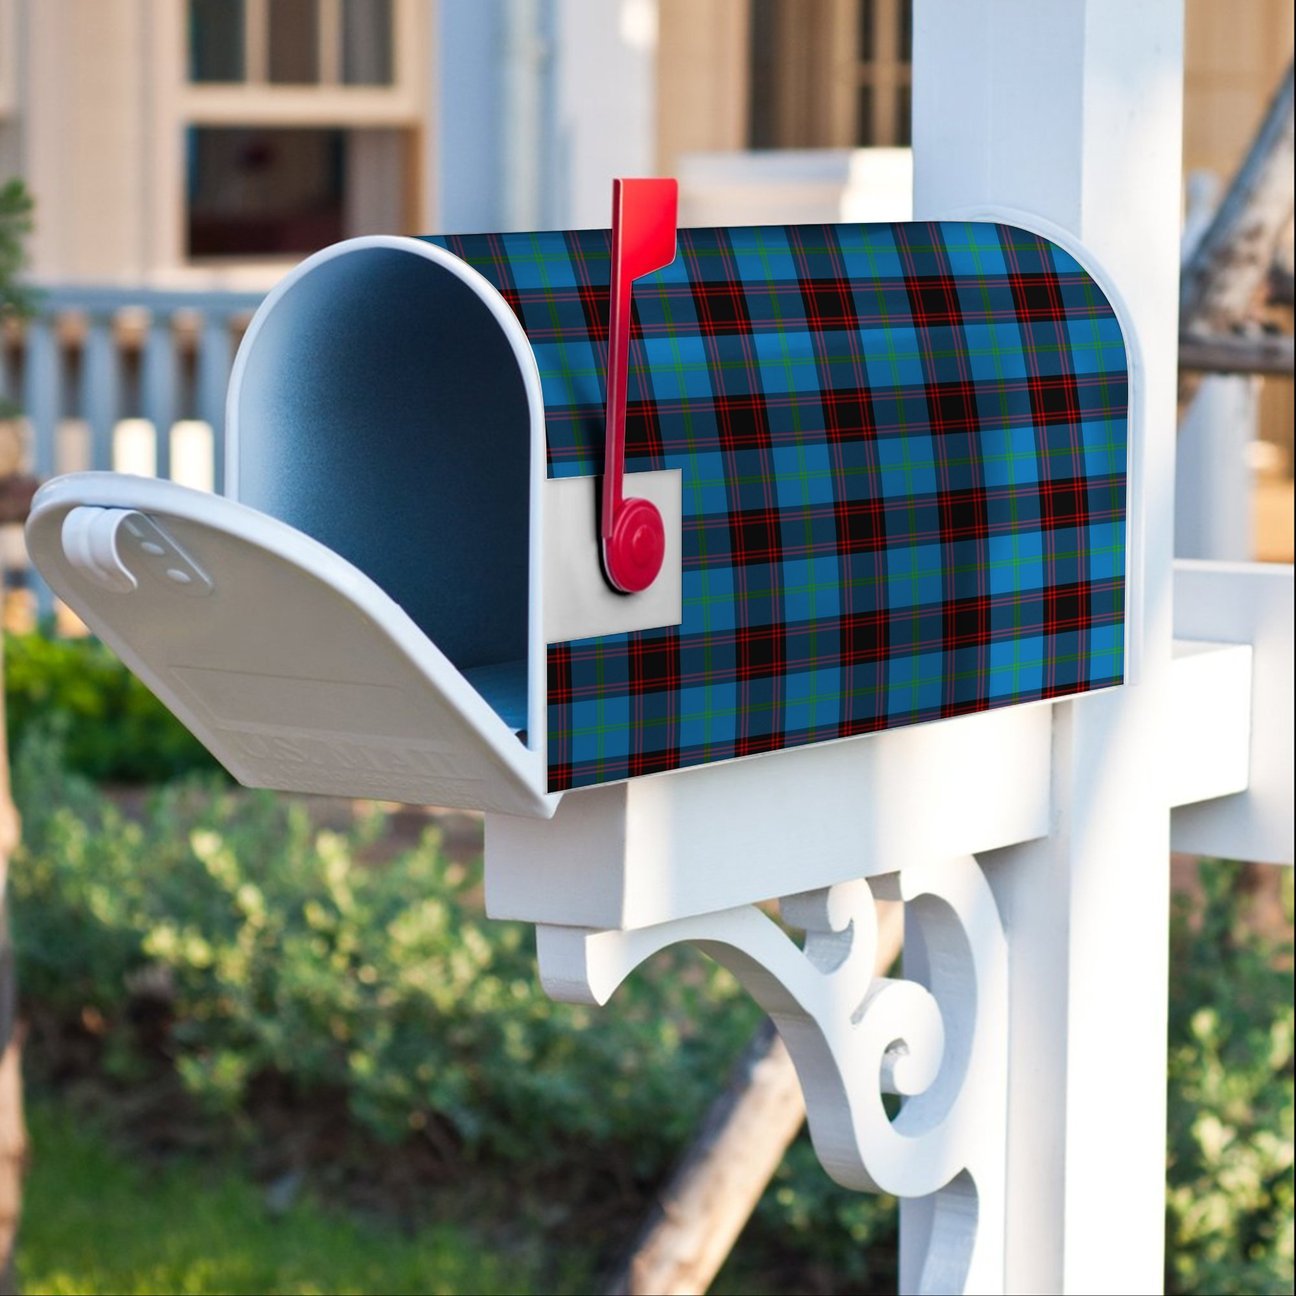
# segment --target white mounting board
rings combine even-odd
[[[1170,675],[1173,700],[1170,709],[1165,761],[1171,807],[1181,807],[1245,791],[1249,786],[1253,652],[1250,644],[1215,644],[1198,641],[1175,640]]]
[[[1174,616],[1176,637],[1251,645],[1253,655],[1250,706],[1249,784],[1245,790],[1172,810],[1172,846],[1178,851],[1255,862],[1293,864],[1293,784],[1296,767],[1293,757],[1293,566],[1287,565],[1180,560],[1175,563]],[[1216,740],[1210,729],[1200,724],[1192,741],[1207,747]]]
[[[557,814],[545,824],[504,815],[486,816],[486,899],[489,916],[562,925],[631,929],[1031,840],[1050,832],[1053,704],[1041,702],[565,793]]]

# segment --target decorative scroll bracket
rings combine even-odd
[[[558,999],[602,1005],[635,967],[667,945],[690,942],[733,972],[776,1024],[792,1055],[805,1095],[811,1136],[820,1160],[833,1179],[849,1188],[889,1192],[903,1199],[901,1290],[917,1293],[1003,1291],[1008,989],[1007,944],[995,899],[975,857],[964,857],[783,898],[780,905],[783,920],[807,933],[801,948],[763,911],[750,905],[627,931],[539,925],[537,930],[540,976],[548,994]],[[906,902],[905,979],[874,977],[878,898]],[[893,1120],[883,1106],[884,1093],[902,1094],[903,1104]]]

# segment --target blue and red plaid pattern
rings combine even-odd
[[[681,469],[683,488],[683,622],[676,627],[555,644],[547,650],[550,788],[574,788],[1113,685],[1123,680],[1128,360],[1117,318],[1101,290],[1069,254],[1032,233],[988,222],[681,229],[675,263],[635,284],[627,420],[627,470]],[[434,240],[471,264],[500,290],[529,336],[543,381],[550,477],[602,473],[610,240],[607,230],[445,237]]]

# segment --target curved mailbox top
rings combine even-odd
[[[683,617],[678,626],[550,644],[548,651],[548,787],[557,791],[1114,685],[1123,681],[1129,361],[1115,311],[1093,278],[1065,251],[1036,234],[997,224],[959,222],[680,230],[675,262],[635,284],[626,431],[627,470],[682,472]],[[432,241],[461,257],[501,291],[529,336],[543,383],[549,477],[602,473],[609,274],[608,231],[441,237]]]

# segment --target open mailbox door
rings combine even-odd
[[[229,404],[230,479],[239,502],[119,473],[77,474],[54,480],[38,493],[28,525],[29,553],[55,592],[138,674],[237,778],[248,785],[549,816],[557,801],[546,792],[539,528],[543,521],[543,409],[534,359],[522,329],[495,289],[457,257],[423,242],[373,237],[326,250],[303,262],[268,296],[248,329],[232,375]]]
[[[27,532],[34,557],[54,589],[244,784],[294,791],[362,796],[538,815],[552,813],[540,756],[526,745],[520,704],[497,693],[494,706],[374,581],[326,547],[281,522],[242,505],[166,483],[104,473],[64,477],[42,493]],[[478,685],[491,694],[489,667]]]

